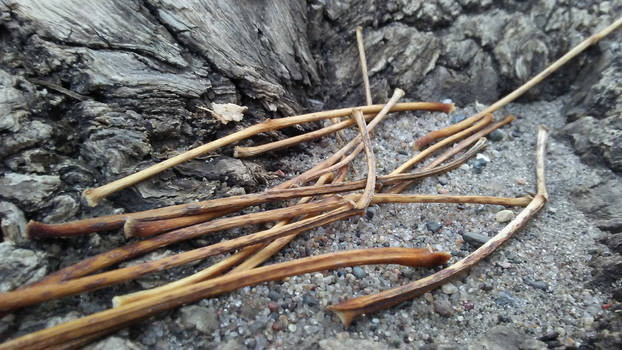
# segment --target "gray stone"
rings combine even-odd
[[[512,294],[506,291],[499,291],[496,296],[495,301],[499,306],[503,307],[508,305],[513,306],[519,306],[524,304],[524,301],[521,299],[516,297]]]
[[[495,214],[495,220],[500,223],[505,223],[511,221],[515,216],[514,212],[510,210],[505,209],[500,211]]]
[[[526,284],[534,288],[539,289],[544,291],[548,291],[549,288],[549,284],[544,281],[537,281],[529,279],[523,279],[525,284]]]
[[[476,247],[478,247],[486,243],[489,239],[488,235],[472,232],[467,232],[462,234],[462,236],[463,240],[472,245]]]
[[[433,233],[437,233],[442,227],[442,224],[439,222],[435,222],[431,221],[426,223],[426,227],[429,231]]]
[[[589,217],[595,220],[596,225],[601,229],[614,232],[618,232],[622,231],[622,184],[617,177],[591,187],[579,187],[572,189],[571,196],[576,206]]]
[[[592,273],[593,279],[588,283],[593,286],[604,286],[609,285],[612,281],[616,281],[622,278],[622,255],[615,254],[611,256],[600,256],[589,263],[594,268]]]
[[[6,197],[16,202],[22,207],[31,209],[42,208],[45,204],[45,200],[49,198],[53,192],[59,188],[61,182],[59,176],[45,175],[22,174],[16,173],[6,173],[0,180],[0,192]]]
[[[138,350],[142,348],[129,340],[116,336],[111,336],[83,348],[86,350]]]
[[[4,240],[10,241],[15,244],[22,244],[28,241],[28,238],[25,236],[26,220],[22,211],[16,206],[12,202],[0,201],[0,215],[1,227]]]
[[[53,130],[52,126],[36,120],[29,122],[25,122],[20,128],[19,132],[2,137],[0,144],[0,157],[6,157],[21,150],[35,145],[49,139],[52,136]]]
[[[609,236],[607,240],[607,244],[610,248],[610,249],[619,253],[622,254],[622,233],[617,233],[610,236]]]
[[[219,323],[217,313],[213,310],[208,308],[195,305],[188,306],[185,306],[180,309],[181,323],[188,327],[193,327],[205,334],[210,334],[219,327]]]
[[[34,282],[40,279],[46,274],[47,270],[45,254],[31,250],[18,248],[9,242],[0,242],[0,256],[2,256],[2,264],[0,264],[0,292],[6,292],[26,284]]]
[[[488,135],[488,138],[492,141],[497,142],[502,141],[504,137],[504,133],[500,130],[496,129],[498,130],[495,130]]]
[[[458,292],[458,288],[452,283],[445,283],[441,288],[442,292],[449,295],[453,294],[457,292]]]
[[[5,337],[9,335],[10,334],[8,334],[11,328],[12,328],[15,321],[15,315],[11,313],[12,314],[5,315],[0,317],[0,337]]]
[[[622,112],[600,120],[590,116],[586,116],[575,121],[565,126],[561,133],[569,137],[576,151],[586,163],[593,165],[605,164],[615,171],[622,171]]]
[[[366,273],[363,268],[362,268],[359,266],[355,266],[352,270],[353,275],[360,279],[361,279],[365,278],[367,274]]]
[[[243,350],[246,348],[235,339],[231,339],[221,346],[220,348],[224,350]]]
[[[42,221],[48,223],[57,223],[67,221],[75,216],[78,211],[80,207],[78,202],[72,197],[68,195],[61,195],[54,198],[50,201],[51,205],[51,209],[48,214],[44,217]]]
[[[539,350],[543,350],[547,349],[547,344],[543,342],[539,341],[534,338],[526,336],[511,328],[503,326],[496,326],[490,330],[479,340],[468,346],[468,350],[521,350],[526,349]]]
[[[370,340],[348,339],[329,338],[320,340],[318,344],[320,349],[325,350],[349,350],[353,349],[362,350],[387,350],[391,348],[387,344]]]
[[[450,301],[446,298],[436,298],[433,303],[433,308],[436,313],[444,317],[448,317],[452,315],[453,313],[453,308]]]

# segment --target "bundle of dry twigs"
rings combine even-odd
[[[547,135],[546,127],[539,128],[536,157],[537,195],[514,198],[480,196],[414,195],[399,194],[417,179],[442,173],[456,168],[485,147],[485,136],[513,120],[512,115],[494,124],[492,113],[519,96],[578,53],[622,24],[622,18],[605,30],[589,38],[526,84],[483,111],[455,125],[430,133],[414,143],[419,150],[436,140],[445,138],[424,150],[386,176],[377,176],[371,133],[388,113],[409,110],[428,110],[449,113],[454,109],[452,104],[421,102],[397,103],[405,93],[398,88],[385,105],[372,105],[363,51],[361,30],[357,29],[367,105],[266,121],[187,152],[123,179],[84,193],[91,205],[109,194],[131,185],[165,169],[212,150],[259,133],[305,122],[333,118],[334,124],[317,131],[256,147],[237,147],[235,152],[238,157],[255,155],[270,150],[289,146],[333,133],[356,123],[359,134],[333,155],[307,171],[264,192],[167,207],[134,213],[101,217],[60,224],[29,223],[27,230],[30,238],[65,237],[123,228],[126,235],[145,239],[86,259],[47,276],[37,283],[0,295],[0,312],[7,312],[44,301],[102,288],[147,274],[238,249],[236,253],[193,275],[157,288],[113,298],[114,308],[0,344],[0,349],[19,348],[78,347],[136,321],[167,309],[255,284],[309,272],[365,264],[397,264],[426,267],[445,264],[450,258],[450,254],[425,248],[383,248],[340,252],[258,267],[301,233],[322,225],[362,214],[370,204],[393,203],[479,203],[526,207],[518,216],[488,242],[465,258],[426,278],[374,295],[358,297],[330,307],[347,326],[358,315],[387,308],[441,285],[460,272],[466,270],[491,253],[521,227],[547,200],[544,176],[544,153]],[[236,227],[276,221],[272,228],[153,261],[98,273],[102,269],[161,247],[207,234]],[[299,203],[276,209],[224,217],[250,206],[300,197]],[[346,181],[350,162],[364,149],[367,162],[367,173],[364,179]],[[414,172],[405,172],[435,152],[456,143],[427,165]],[[445,162],[463,150],[463,155],[452,161]],[[315,179],[315,185],[306,185]],[[337,118],[352,117],[342,121]]]

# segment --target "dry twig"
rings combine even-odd
[[[354,298],[328,308],[334,311],[346,327],[359,315],[385,309],[420,295],[428,291],[436,288],[447,282],[460,273],[469,269],[491,253],[506,241],[519,229],[524,226],[531,217],[544,205],[548,198],[545,184],[544,167],[544,156],[548,131],[545,126],[540,126],[537,139],[536,163],[537,183],[538,192],[525,209],[496,235],[486,243],[463,259],[432,275],[405,285],[371,295]]]
[[[263,153],[292,146],[296,144],[313,140],[343,129],[350,126],[354,125],[355,121],[350,119],[335,123],[329,126],[310,132],[273,142],[267,143],[262,145],[249,147],[237,146],[234,149],[234,157],[241,158],[253,156]],[[448,114],[453,109],[453,105],[434,102],[413,102],[409,104],[409,111],[421,110],[432,111],[440,111]],[[376,115],[372,114],[365,114],[366,120],[370,120]],[[398,103],[396,106],[402,105]]]
[[[356,26],[356,33],[357,43],[359,54],[362,74],[365,92],[366,104],[371,106],[372,100],[370,87],[368,74],[367,67],[366,57],[364,47],[362,32],[363,30],[361,26]]]
[[[493,131],[511,122],[515,119],[514,116],[510,115],[503,120],[491,125],[462,141],[450,149],[446,151],[433,161],[421,169],[426,170],[432,169],[439,165],[443,162]],[[388,190],[388,192],[395,193],[401,192],[413,183],[413,181],[406,181],[399,184]]]
[[[311,113],[302,115],[276,119],[269,119],[265,121],[195,148],[173,157],[128,176],[96,188],[91,188],[84,191],[83,194],[90,206],[95,206],[103,198],[109,195],[146,179],[174,166],[212,151],[219,148],[263,132],[272,131],[298,124],[336,117],[342,117],[351,115],[353,108],[344,108],[335,110]],[[401,103],[391,107],[389,111],[395,112],[400,111],[411,110],[413,106],[417,107],[417,103]],[[365,114],[377,113],[385,107],[384,105],[359,106]]]
[[[104,334],[111,330],[116,329],[121,324],[126,324],[178,306],[221,294],[243,287],[269,281],[282,279],[289,276],[318,271],[367,264],[396,264],[427,267],[440,265],[446,262],[450,257],[448,253],[406,248],[375,248],[333,253],[318,256],[299,259],[254,269],[247,272],[229,274],[213,279],[199,283],[151,298],[144,299],[121,307],[107,310],[18,338],[0,345],[0,350],[19,348],[39,349],[61,344],[95,334]]]
[[[376,162],[371,143],[370,137],[368,131],[362,112],[356,109],[353,114],[359,128],[366,154],[368,168],[366,185],[364,191],[357,204],[357,209],[367,209],[368,206],[374,194],[374,190],[376,182]]]
[[[469,125],[474,123],[486,115],[494,112],[513,101],[529,90],[587,48],[600,40],[622,25],[622,16],[613,23],[599,32],[594,34],[577,45],[552,64],[548,66],[541,72],[512,92],[488,107],[484,110],[466,119],[459,123],[440,130],[434,131],[424,136],[415,142],[417,149],[421,149],[426,145],[440,137],[444,137],[449,134],[448,130],[452,129],[457,129],[461,130]]]
[[[245,195],[235,196],[160,208],[141,212],[99,217],[58,224],[48,224],[32,221],[27,225],[26,233],[33,239],[48,237],[67,237],[94,232],[112,230],[120,228],[129,220],[134,222],[128,225],[128,234],[141,236],[140,230],[143,229],[153,234],[158,233],[156,227],[171,229],[176,221],[181,228],[187,219],[174,220],[166,224],[164,220],[184,216],[193,216],[200,213],[214,213],[212,219],[241,209],[250,206],[273,201],[316,195],[331,194],[362,189],[366,180],[357,180],[349,182],[331,185],[320,185],[294,188],[290,189],[273,189],[263,192]],[[457,167],[484,147],[483,142],[470,150],[462,157],[444,166],[414,173],[389,175],[376,177],[379,185],[388,185],[407,180],[412,180],[449,171]],[[208,215],[202,217],[207,222]]]
[[[479,130],[488,124],[492,121],[492,115],[486,115],[483,119],[479,121],[475,124],[467,129],[450,136],[418,153],[418,154],[407,161],[394,170],[391,174],[403,173],[414,165],[418,163],[426,157],[431,154],[445,146],[450,144],[457,140],[461,139],[466,136],[474,132]]]
[[[113,303],[115,307],[140,300],[199,282],[215,276],[231,268],[236,265],[238,265],[232,272],[247,270],[256,267],[294,239],[296,235],[291,235],[279,238],[267,244],[260,243],[255,245],[245,247],[238,252],[198,272],[184,278],[161,286],[124,295],[115,297]],[[326,174],[318,179],[315,185],[321,185],[332,179],[332,174]],[[273,227],[279,227],[289,223],[289,220],[281,220]],[[311,197],[305,197],[300,199],[298,204],[302,204],[311,200]],[[247,257],[251,257],[239,265],[238,264]]]

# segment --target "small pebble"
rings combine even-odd
[[[480,287],[481,290],[487,291],[491,291],[493,288],[493,286],[491,284],[487,283],[483,283]]]
[[[482,158],[479,158],[474,161],[473,162],[473,172],[477,174],[481,174],[483,170],[484,167],[486,166],[487,162],[486,160]]]
[[[504,133],[500,130],[495,130],[489,134],[488,137],[491,141],[497,142],[503,140],[504,136]]]
[[[447,317],[451,315],[453,311],[452,308],[451,303],[446,299],[438,299],[433,302],[433,307],[435,312],[442,316]]]
[[[359,266],[355,266],[352,270],[352,272],[358,279],[362,279],[366,277],[366,272]]]
[[[430,292],[426,292],[425,294],[424,292],[424,299],[430,303],[432,303],[434,299],[432,294]]]
[[[298,327],[294,324],[289,324],[288,329],[289,331],[293,333],[294,332],[296,332],[297,328]]]
[[[447,283],[442,286],[442,292],[449,295],[456,293],[458,290],[456,286],[454,284],[450,283]]]
[[[275,321],[272,325],[271,327],[273,331],[278,331],[282,330],[283,327],[281,322],[279,321]]]
[[[476,156],[476,160],[478,160],[482,161],[486,163],[490,162],[490,158],[484,154],[480,153],[479,152]]]
[[[377,210],[376,209],[374,206],[371,206],[367,208],[366,215],[367,219],[372,220],[375,215]]]
[[[516,306],[520,304],[521,304],[521,300],[510,293],[506,291],[500,291],[497,296],[495,300],[496,304],[499,306],[504,306],[509,305]]]
[[[525,284],[526,284],[534,288],[539,289],[545,291],[547,291],[549,287],[548,283],[547,283],[543,281],[536,281],[528,279],[524,279]]]
[[[303,302],[308,305],[311,306],[317,305],[317,301],[316,300],[313,296],[309,294],[305,294],[303,297]]]
[[[427,222],[426,225],[427,229],[433,233],[436,233],[441,229],[442,225],[440,222]]]
[[[515,181],[518,185],[524,185],[526,184],[526,180],[522,178],[516,178]]]
[[[440,188],[436,191],[440,194],[446,194],[450,192],[449,189],[445,188]]]
[[[468,300],[464,300],[463,303],[463,308],[465,311],[469,311],[473,309],[474,308],[474,304]]]
[[[458,123],[466,119],[466,114],[462,114],[463,113],[459,114],[455,114],[453,117],[453,124]]]
[[[451,104],[452,102],[452,100],[448,98],[447,99],[443,99],[441,102],[445,104]]]
[[[268,306],[269,310],[273,313],[274,313],[278,312],[279,308],[279,304],[271,301],[272,302],[269,302],[267,306]]]
[[[512,137],[516,138],[520,137],[521,133],[520,130],[516,129],[513,129],[511,133]]]
[[[438,180],[439,184],[441,184],[443,186],[447,185],[448,183],[447,179],[444,177],[439,177]]]
[[[505,209],[507,210],[502,210],[496,213],[495,216],[495,220],[500,223],[503,223],[511,221],[514,217],[515,216],[513,212],[510,210]]]
[[[548,333],[538,338],[537,339],[544,342],[547,342],[555,340],[559,337],[559,332],[550,332],[552,333]]]
[[[276,301],[280,298],[280,294],[277,292],[273,290],[269,292],[268,296],[272,301]]]
[[[471,232],[467,232],[462,234],[462,236],[463,240],[472,245],[476,247],[478,247],[484,244],[489,240],[488,236],[483,234]]]

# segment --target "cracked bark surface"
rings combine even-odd
[[[588,35],[620,15],[622,6],[619,1],[606,2],[451,0],[419,1],[392,0],[388,1],[254,1],[243,4],[224,0],[183,2],[170,0],[44,1],[0,0],[0,193],[3,240],[18,243],[17,254],[25,254],[28,271],[53,270],[125,242],[121,235],[98,235],[50,244],[25,241],[20,235],[20,226],[25,219],[59,222],[77,218],[144,209],[253,191],[274,180],[279,170],[292,174],[307,168],[315,154],[328,148],[321,142],[243,161],[231,158],[231,147],[169,170],[152,179],[114,195],[95,208],[88,208],[80,199],[81,190],[110,181],[258,121],[310,111],[362,104],[362,89],[354,33],[355,25],[363,25],[373,101],[384,101],[396,86],[405,89],[409,100],[441,100],[449,97],[458,105],[493,102],[525,81]],[[583,159],[603,173],[602,178],[572,191],[582,198],[620,184],[620,88],[620,36],[618,32],[562,69],[524,97],[521,102],[568,99],[562,110],[572,124],[556,133],[560,140],[569,139]],[[67,317],[72,300],[45,304],[16,314],[12,321],[0,321],[0,337],[43,327],[47,318]],[[234,103],[250,107],[242,122],[223,125],[198,106],[210,108],[212,103]],[[616,210],[585,210],[606,231],[619,232],[620,222]],[[114,289],[83,297],[81,311],[87,313],[106,306]],[[256,136],[253,141],[273,140],[314,128],[314,124]],[[8,277],[7,285],[16,286],[33,276]],[[198,240],[175,248],[180,250],[207,242]],[[80,94],[79,98],[62,93],[62,88]],[[593,202],[576,204],[582,208],[594,208]],[[423,135],[424,130],[415,129],[412,138]]]

